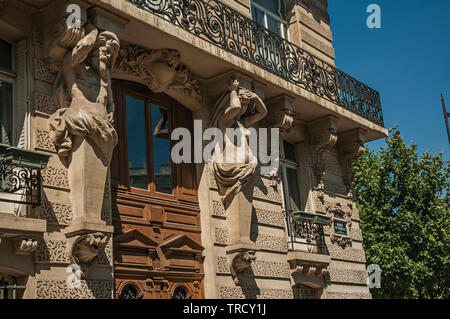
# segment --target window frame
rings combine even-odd
[[[172,194],[157,192],[156,190],[154,166],[153,137],[153,127],[151,127],[151,105],[153,105],[164,108],[168,111],[168,122],[170,133],[177,127],[177,118],[174,113],[178,107],[184,107],[183,105],[166,94],[153,92],[145,86],[139,83],[126,80],[116,79],[112,80],[115,105],[115,127],[119,135],[119,142],[114,151],[111,166],[111,170],[117,170],[111,176],[111,181],[114,191],[124,192],[132,194],[175,202],[181,201],[185,202],[198,203],[198,188],[196,176],[196,172],[194,164],[190,164],[189,170],[193,177],[193,188],[191,192],[185,192],[183,182],[182,164],[175,164],[171,159],[172,179]],[[147,163],[148,167],[149,187],[145,189],[130,186],[128,159],[128,138],[126,104],[126,97],[129,96],[144,101],[145,105],[146,131]],[[169,138],[171,150],[177,141],[173,141]]]
[[[290,42],[289,26],[288,22],[281,17],[276,15],[270,11],[259,4],[252,0],[250,4],[251,4],[251,12],[253,13],[252,6],[263,12],[264,16],[263,18],[264,22],[264,23],[263,27],[269,30],[268,26],[267,15],[268,15],[275,19],[278,23],[283,24],[285,25],[286,29],[280,27],[281,31],[279,35],[279,36],[284,39]],[[277,0],[280,5],[280,1],[284,1],[282,0]],[[252,13],[252,18],[253,20],[253,15]]]
[[[14,110],[16,101],[15,100],[16,97],[15,90],[17,74],[15,72],[15,54],[14,43],[4,38],[0,38],[1,40],[10,44],[11,45],[12,69],[8,70],[0,67],[0,82],[4,82],[9,84],[12,86],[11,91],[12,100],[11,101],[11,126],[10,128],[11,136],[10,143],[13,147],[15,143],[15,138],[14,134],[15,130],[15,114]],[[0,141],[2,144],[3,142],[1,139]],[[1,132],[0,135],[1,138]]]
[[[300,187],[301,187],[299,172],[300,172],[298,162],[294,162],[286,158],[285,154],[285,150],[284,143],[285,141],[295,147],[295,154],[297,157],[297,149],[295,144],[291,143],[287,140],[281,139],[280,148],[281,146],[280,167],[282,170],[282,176],[283,192],[285,211],[293,211],[291,204],[289,195],[290,193],[287,177],[287,168],[295,169],[297,173],[297,181],[299,193],[299,209],[301,209],[301,191]]]

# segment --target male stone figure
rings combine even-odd
[[[87,35],[78,42],[75,48],[65,55],[62,65],[62,81],[57,90],[61,96],[67,94],[71,106],[59,110],[50,117],[50,126],[53,140],[63,163],[68,165],[67,160],[73,147],[73,136],[82,136],[91,140],[101,151],[105,161],[109,164],[114,148],[118,142],[117,134],[112,124],[114,108],[114,104],[111,86],[111,71],[119,51],[120,41],[114,33],[106,31],[100,33],[96,28],[88,25],[86,31]],[[60,101],[66,98],[62,97]]]
[[[105,225],[101,218],[101,214],[107,171],[114,148],[118,141],[118,136],[112,124],[113,120],[114,105],[111,84],[111,70],[119,53],[120,45],[119,39],[114,33],[106,31],[101,32],[91,25],[87,25],[85,32],[79,33],[83,36],[74,47],[70,47],[62,60],[60,73],[55,84],[55,98],[58,104],[63,107],[50,117],[50,124],[51,136],[63,164],[68,168],[71,200],[74,219],[72,226],[78,232],[88,228],[92,231],[92,225]],[[67,32],[75,32],[70,28]],[[96,226],[95,230],[103,230]]]

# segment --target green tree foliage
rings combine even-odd
[[[353,166],[358,209],[359,209],[364,240],[363,244],[368,264],[378,264],[381,269],[381,289],[370,289],[374,298],[450,298],[450,261],[449,186],[450,162],[443,159],[443,155],[425,153],[419,156],[417,152],[417,145],[406,146],[397,128],[392,128],[385,144],[378,152],[368,151]]]

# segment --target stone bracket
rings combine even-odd
[[[26,255],[31,254],[35,251],[36,251],[38,245],[38,241],[36,238],[23,237],[15,239],[14,248],[15,254],[20,255]]]
[[[353,179],[351,166],[354,161],[360,156],[364,155],[365,149],[364,144],[366,140],[366,131],[362,129],[359,128],[343,133],[339,135],[339,141],[338,145],[342,166],[343,164],[344,178],[344,182],[347,188],[348,193],[351,194],[352,192],[352,187]]]
[[[337,117],[331,115],[311,122],[307,124],[308,131],[312,147],[313,164],[314,174],[318,178],[319,184],[318,188],[323,188],[323,177],[325,170],[325,164],[322,158],[323,153],[328,152],[336,145],[338,138],[337,131],[338,133]]]
[[[79,265],[81,272],[81,278],[86,278],[89,268],[97,263],[98,256],[105,247],[110,237],[111,236],[98,232],[97,233],[93,233],[82,235],[76,238],[72,245],[70,252],[70,261],[75,264]]]

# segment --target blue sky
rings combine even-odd
[[[449,159],[450,151],[439,94],[444,93],[448,111],[450,112],[450,0],[329,0],[329,10],[334,40],[333,44],[336,54],[336,64],[338,68],[380,92],[386,128],[390,128],[397,124],[406,143],[417,143],[421,152],[429,151],[434,152],[443,151],[445,158]],[[381,8],[381,29],[368,29],[365,23],[369,15],[366,11],[368,4],[378,4]],[[379,148],[385,140],[367,143],[371,149]]]

